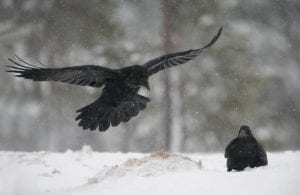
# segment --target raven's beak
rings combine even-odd
[[[148,79],[144,79],[144,81],[143,79],[141,85],[148,89],[150,92],[150,87],[148,81]]]
[[[243,129],[239,131],[239,135],[237,136],[241,137],[245,137],[249,136],[248,131],[247,130],[243,130]]]

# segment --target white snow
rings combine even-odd
[[[153,154],[127,153],[101,153],[93,151],[90,147],[86,146],[80,151],[73,151],[69,150],[63,153],[43,152],[8,152],[4,151],[0,152],[0,195],[69,194],[91,194],[112,195],[116,194],[145,195],[165,194],[179,195],[186,194],[193,195],[206,194],[204,195],[224,194],[279,195],[279,194],[286,195],[300,194],[300,151],[292,151],[273,153],[268,153],[269,166],[250,169],[240,172],[226,172],[225,160],[222,153],[208,154],[184,154],[174,155],[162,152]]]

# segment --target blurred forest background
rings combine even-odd
[[[84,143],[99,151],[146,152],[162,150],[193,152],[223,151],[225,147],[237,134],[240,125],[247,124],[252,128],[254,134],[268,150],[300,149],[300,0],[294,0],[180,0],[157,0],[153,1],[139,0],[72,0],[0,0],[0,144],[0,150],[11,150],[34,151],[40,150],[63,151],[70,149],[80,149]],[[95,64],[114,68],[118,68],[134,64],[141,64],[154,57],[170,52],[202,47],[209,41],[222,25],[223,33],[215,45],[193,61],[181,66],[157,74],[150,79],[151,93],[142,88],[141,92],[151,98],[148,108],[128,122],[103,133],[86,131],[77,126],[75,111],[93,101],[101,94],[101,90],[58,83],[35,83],[29,80],[18,79],[5,72],[9,57],[14,58],[15,54],[34,64],[41,63],[48,67],[56,67],[87,64]]]

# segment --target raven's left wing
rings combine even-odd
[[[146,69],[148,73],[148,77],[149,76],[161,70],[174,66],[185,63],[195,58],[196,57],[206,49],[215,43],[218,39],[222,31],[222,27],[221,27],[218,32],[209,43],[205,46],[199,49],[195,49],[179,52],[167,54],[156,58],[151,60],[147,62],[143,65]]]
[[[225,156],[225,158],[229,158],[230,153],[232,153],[232,152],[236,147],[237,143],[236,145],[237,139],[236,138],[232,140],[227,146],[225,150],[224,158]]]
[[[58,81],[66,83],[84,86],[99,87],[103,85],[107,82],[118,78],[119,74],[116,70],[110,69],[105,67],[94,65],[88,65],[76,66],[57,68],[47,68],[39,67],[35,65],[29,63],[19,58],[20,63],[9,58],[9,60],[15,65],[8,65],[9,70],[8,68],[7,72],[14,73],[16,77],[22,77],[26,79],[30,79],[36,81]]]

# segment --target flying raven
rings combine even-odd
[[[247,167],[251,167],[252,168],[267,165],[268,163],[267,157],[266,153],[261,144],[257,142],[257,141],[252,134],[252,133],[249,126],[247,126],[243,125],[242,127],[241,125],[238,135],[238,137],[232,140],[226,148],[225,153],[225,158],[227,158],[227,171],[235,170],[240,171]]]
[[[139,95],[138,92],[141,86],[143,86],[150,90],[148,82],[148,78],[153,74],[161,70],[185,63],[193,59],[216,42],[222,31],[221,27],[218,32],[208,44],[202,48],[167,54],[153,59],[141,65],[134,65],[118,69],[111,69],[106,67],[95,65],[85,65],[56,68],[46,68],[37,66],[29,63],[18,57],[19,62],[9,58],[7,59],[15,65],[8,65],[9,69],[6,72],[14,73],[16,77],[21,77],[35,81],[58,81],[66,83],[99,88],[104,86],[101,96],[94,102],[76,111],[79,113],[75,120],[79,120],[79,124],[84,130],[87,129],[94,130],[98,128],[101,131],[106,131],[110,126],[116,126],[122,122],[127,122],[133,117],[137,115],[140,111],[145,109],[147,104],[150,100],[149,98]]]

